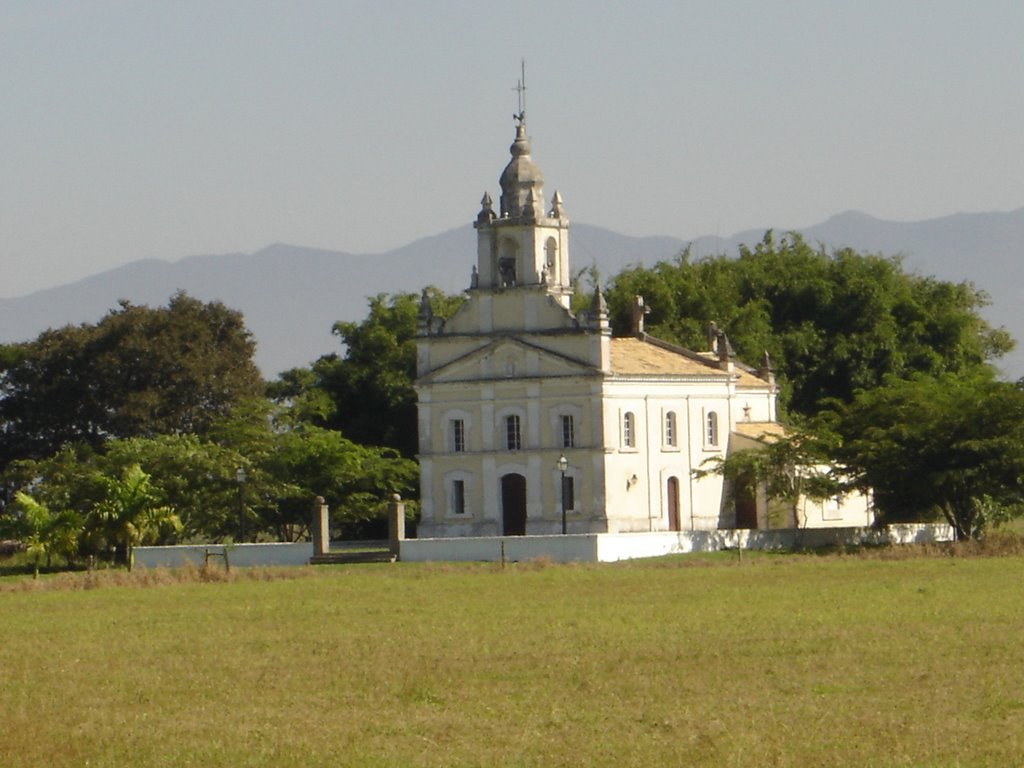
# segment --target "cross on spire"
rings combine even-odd
[[[525,122],[526,91],[527,89],[525,82],[525,59],[521,59],[521,77],[516,86],[513,90],[516,90],[518,95],[518,113],[514,115],[514,119],[521,125]]]

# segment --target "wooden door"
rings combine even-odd
[[[667,500],[669,531],[681,531],[680,516],[679,483],[679,479],[673,476],[668,479],[667,484]]]
[[[515,473],[506,475],[501,478],[501,488],[503,535],[526,535],[527,506],[526,501],[526,480],[524,476]]]

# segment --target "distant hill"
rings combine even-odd
[[[452,293],[469,286],[471,270],[476,260],[476,232],[468,225],[380,254],[362,255],[276,244],[251,254],[193,256],[177,261],[141,260],[68,284],[16,298],[0,298],[0,343],[32,339],[46,328],[99,320],[123,298],[137,304],[161,305],[178,289],[204,301],[217,299],[243,312],[247,325],[258,341],[256,362],[269,378],[291,367],[304,366],[322,355],[341,351],[340,343],[330,332],[337,320],[359,320],[366,315],[368,297],[384,292],[417,291],[430,284]],[[577,268],[595,263],[608,275],[620,258],[651,263],[681,250],[684,241],[671,238],[634,238],[582,224],[573,227],[571,253]]]
[[[14,298],[0,299],[0,342],[27,341],[49,327],[97,321],[123,298],[138,304],[161,305],[178,289],[205,301],[217,299],[241,311],[258,342],[256,361],[269,378],[290,367],[300,366],[342,348],[330,330],[336,320],[358,320],[365,316],[368,297],[383,292],[416,291],[431,284],[451,293],[468,286],[476,251],[475,232],[469,224],[381,254],[354,254],[277,244],[254,253],[188,257],[176,262],[141,260],[77,282]],[[1024,341],[1024,315],[1019,311],[1024,295],[1024,208],[1008,213],[961,214],[922,222],[904,223],[879,220],[862,213],[848,212],[802,231],[809,242],[889,254],[903,253],[909,269],[950,281],[970,280],[990,294],[994,303],[984,313],[991,323],[1007,327],[1015,337]],[[688,243],[674,237],[632,237],[584,224],[573,224],[569,255],[575,270],[594,265],[605,279],[631,264],[651,264],[677,255]],[[726,238],[699,238],[692,243],[694,257],[736,252],[740,243],[752,244],[761,239],[765,230],[752,230]],[[1024,350],[1012,353],[1004,366],[1007,377],[1024,377]]]

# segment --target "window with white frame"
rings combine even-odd
[[[706,428],[705,437],[706,445],[712,447],[718,446],[719,442],[719,432],[718,417],[716,411],[707,411],[705,421]]]
[[[570,448],[575,447],[575,424],[573,415],[569,414],[564,414],[560,416],[561,428],[561,447],[566,448]]]
[[[465,420],[458,418],[450,420],[451,430],[451,446],[452,452],[460,453],[466,451],[465,426]]]
[[[664,445],[668,447],[678,447],[677,417],[675,411],[669,411],[665,413],[664,424]]]
[[[455,470],[444,475],[443,486],[446,496],[446,502],[445,515],[449,517],[472,517],[473,512],[471,508],[472,500],[473,474],[463,470]]]
[[[505,435],[506,449],[510,451],[520,451],[522,447],[520,417],[516,414],[512,414],[505,417]]]
[[[636,448],[636,431],[635,416],[633,412],[627,412],[623,414],[622,425],[622,443],[624,448]]]

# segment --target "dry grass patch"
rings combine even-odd
[[[130,572],[122,568],[109,568],[87,571],[75,571],[59,573],[36,579],[29,577],[10,578],[0,581],[0,592],[37,592],[89,590],[107,587],[128,587],[137,588],[200,583],[230,583],[241,581],[289,580],[310,578],[317,572],[311,567],[268,567],[236,568],[229,571],[219,564],[205,564],[201,566],[188,564],[177,568],[137,568]]]

